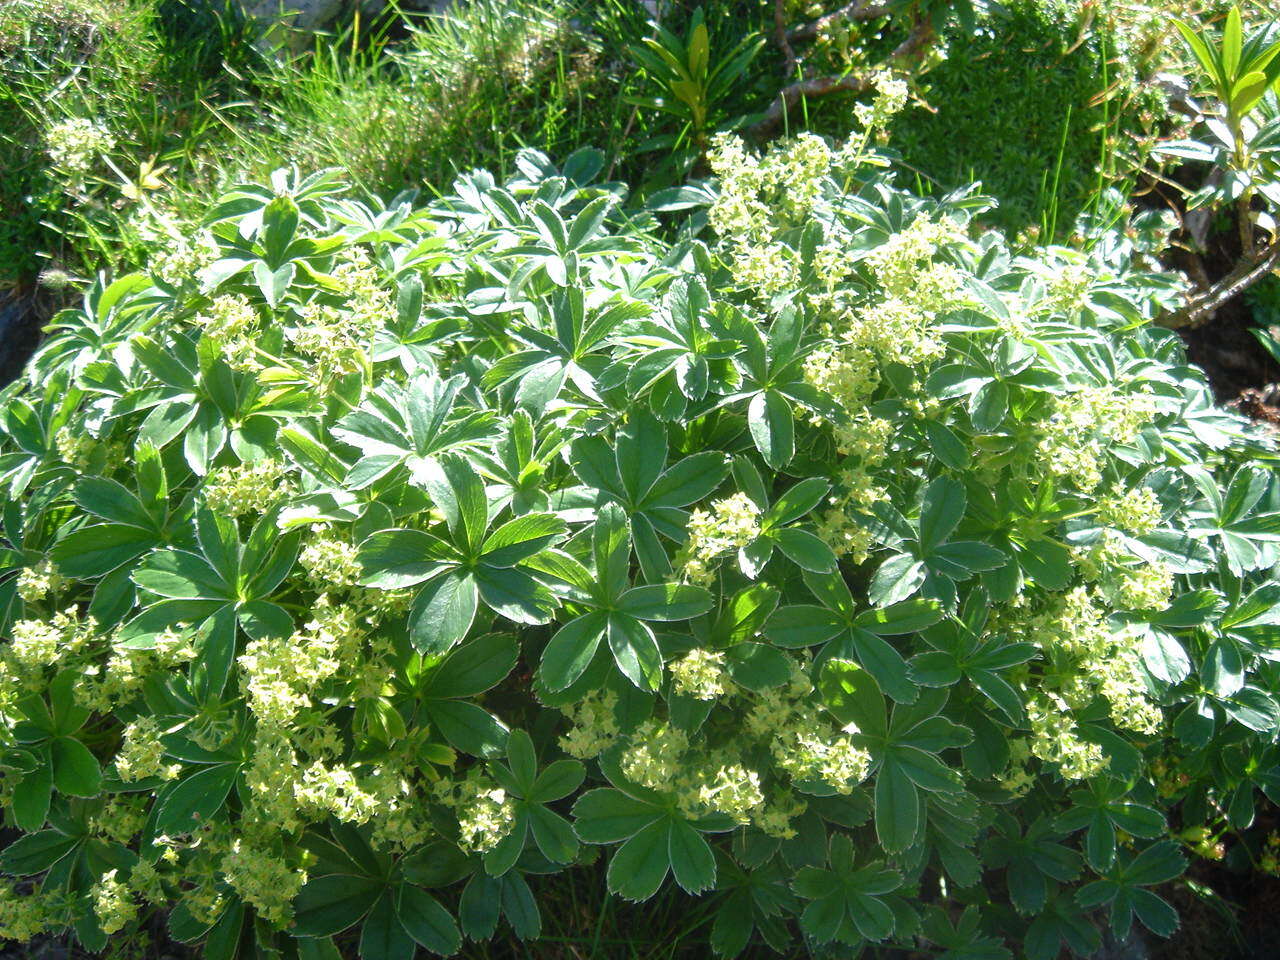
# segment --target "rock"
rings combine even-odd
[[[1151,953],[1147,939],[1136,925],[1124,940],[1117,940],[1108,929],[1104,929],[1102,947],[1088,959],[1090,960],[1149,960]]]
[[[350,0],[240,0],[246,15],[261,20],[275,21],[295,30],[310,31],[321,29],[334,21],[352,5]]]

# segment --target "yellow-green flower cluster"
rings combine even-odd
[[[128,886],[116,878],[118,871],[113,869],[103,874],[98,883],[94,884],[90,893],[94,911],[103,932],[109,935],[117,932],[133,922],[137,918],[138,907]]]
[[[82,430],[78,430],[67,424],[57,430],[54,437],[56,449],[61,460],[81,471],[87,470],[91,463],[91,458],[97,444],[95,440]]]
[[[748,824],[754,821],[766,805],[759,774],[739,763],[730,762],[712,763],[685,777],[678,799],[682,810],[690,817],[702,816],[714,812],[728,815],[740,824]]]
[[[685,655],[669,664],[675,692],[699,700],[714,700],[726,692],[728,680],[725,664],[725,652],[695,648]]]
[[[618,697],[611,691],[591,691],[580,703],[560,708],[570,720],[570,729],[558,739],[559,745],[569,755],[583,760],[593,757],[610,748],[621,733],[614,713]]]
[[[333,676],[344,662],[357,661],[365,631],[354,608],[346,604],[330,605],[323,596],[313,608],[315,616],[300,630],[288,637],[271,637],[250,641],[238,662],[241,668],[241,681],[249,706],[259,723],[283,728],[293,722],[297,713],[311,704],[310,695],[321,682]]]
[[[751,822],[766,806],[759,773],[749,769],[727,751],[692,749],[688,736],[669,722],[648,720],[633,733],[622,760],[622,768],[627,777],[643,786],[673,795],[678,806],[688,817],[698,817],[722,812],[743,824]]]
[[[1061,776],[1066,779],[1087,779],[1101,773],[1108,767],[1109,761],[1097,744],[1085,741],[1079,737],[1076,723],[1066,702],[1055,693],[1034,693],[1028,699],[1026,707],[1028,721],[1031,729],[1030,752],[1039,759],[1057,764]]]
[[[1080,586],[1052,599],[1043,611],[1028,621],[1029,639],[1043,649],[1054,667],[1054,672],[1043,680],[1060,697],[1059,702],[1076,709],[1084,708],[1098,695],[1105,697],[1110,705],[1113,722],[1123,728],[1145,733],[1155,733],[1161,722],[1161,713],[1148,699],[1136,634],[1112,629],[1107,620],[1107,611],[1098,601],[1097,595],[1086,587]]]
[[[1028,738],[1019,736],[1009,738],[1009,759],[1006,769],[996,779],[1005,790],[1015,797],[1024,796],[1035,783],[1035,775],[1030,767],[1033,756]]]
[[[296,794],[300,807],[329,814],[340,821],[361,824],[371,819],[378,812],[379,798],[362,787],[354,773],[346,766],[329,766],[320,761],[315,761],[304,772]]]
[[[155,719],[148,716],[140,716],[124,728],[121,746],[114,759],[117,776],[126,783],[146,779],[154,776],[169,780],[175,779],[181,771],[181,764],[164,764],[165,748],[161,740],[162,731]]]
[[[264,849],[255,848],[240,838],[236,838],[221,862],[220,868],[225,880],[245,902],[253,906],[259,916],[269,923],[279,926],[285,926],[292,917],[292,902],[307,879],[307,871],[292,866],[285,860]]]
[[[870,756],[853,743],[854,728],[837,729],[824,715],[814,696],[814,689],[799,661],[793,663],[793,677],[784,687],[762,693],[738,692],[750,706],[744,718],[717,746],[704,727],[696,737],[667,720],[650,718],[623,739],[619,759],[622,772],[636,784],[667,794],[688,818],[724,814],[741,824],[753,824],[770,835],[786,839],[796,833],[790,822],[805,811],[805,803],[794,795],[794,785],[819,781],[846,795],[869,774]],[[766,767],[758,767],[760,758],[769,758]]]
[[[34,566],[23,568],[17,579],[18,594],[24,602],[33,603],[52,593],[56,593],[62,588],[64,581],[47,558],[43,558]]]
[[[287,466],[275,458],[264,458],[253,462],[215,468],[206,475],[202,488],[205,505],[216,514],[234,518],[267,512],[274,504],[292,493],[292,485],[287,475]]]
[[[458,819],[460,834],[460,846],[474,853],[484,853],[496,847],[514,828],[515,806],[504,790],[486,777],[473,773],[464,779],[455,781],[442,780],[437,783],[435,791],[436,799],[453,809]]]
[[[147,267],[153,277],[179,290],[193,284],[197,279],[198,272],[215,261],[220,251],[211,231],[201,229],[191,234],[171,211],[159,209],[149,201],[139,206],[134,225],[140,237],[154,251]]]
[[[672,724],[652,719],[647,721],[630,737],[631,745],[626,751],[622,763],[623,772],[636,783],[656,789],[666,789],[682,775],[683,769],[682,759],[690,747],[687,735]]]
[[[0,939],[28,943],[46,930],[63,923],[55,896],[49,892],[39,890],[27,893],[19,893],[11,883],[0,883]]]
[[[777,765],[796,781],[821,780],[839,793],[847,794],[869,774],[871,757],[868,753],[854,744],[851,738],[858,731],[854,728],[836,729],[813,702],[813,685],[798,667],[788,685],[761,693],[746,718],[746,729],[754,736],[766,741]]]
[[[762,157],[750,153],[737,136],[722,134],[715,138],[707,159],[713,171],[720,179],[720,191],[709,212],[709,220],[733,266],[733,274],[741,285],[769,295],[781,291],[794,281],[798,268],[797,253],[780,239],[788,230],[810,219],[836,157],[823,139],[808,133],[773,145]],[[827,269],[846,274],[850,268],[847,258],[829,255],[824,260]]]
[[[959,289],[963,283],[962,276],[954,267],[932,263],[941,248],[964,239],[963,233],[955,223],[945,218],[934,220],[922,215],[915,218],[906,228],[891,236],[867,255],[866,262],[886,296],[918,302],[931,301],[940,306],[944,304],[945,295]],[[933,289],[922,292],[918,286],[926,277]],[[946,266],[946,270],[933,276],[939,268]]]
[[[688,524],[689,540],[683,552],[684,576],[691,581],[705,584],[713,578],[712,562],[720,556],[748,545],[759,536],[761,510],[751,498],[744,493],[737,493],[726,498],[712,502],[710,511],[696,509],[691,512]]]
[[[1158,526],[1161,518],[1161,506],[1155,493],[1151,488],[1144,486],[1125,487],[1120,485],[1111,495],[1100,498],[1098,502],[1098,513],[1100,521],[1134,536],[1140,536],[1150,532]]]
[[[93,618],[80,619],[78,609],[69,607],[48,620],[29,619],[15,622],[10,631],[11,642],[6,651],[9,660],[21,671],[29,672],[55,663],[60,657],[73,655],[82,649],[95,634],[97,627]]]
[[[867,134],[883,129],[889,120],[906,106],[909,94],[909,88],[906,82],[886,70],[879,70],[873,76],[871,82],[875,95],[870,104],[857,103],[854,108],[855,119]]]
[[[45,131],[45,146],[52,165],[67,177],[73,186],[79,186],[92,169],[99,156],[110,152],[115,146],[115,138],[107,128],[100,123],[85,117],[74,117],[55,123]]]
[[[1142,426],[1150,422],[1156,411],[1156,400],[1150,392],[1126,390],[1115,384],[1099,387],[1085,387],[1066,395],[1054,397],[1054,410],[1040,425],[1041,434],[1037,449],[1037,463],[1053,476],[1085,493],[1093,492],[1102,481],[1100,461],[1106,444],[1132,444]]]
[[[318,382],[360,371],[365,365],[364,345],[356,330],[349,325],[350,314],[345,310],[323,303],[311,303],[304,307],[301,314],[301,323],[293,330],[292,340],[293,348],[314,364],[315,378]]]
[[[195,315],[194,323],[202,329],[205,336],[218,343],[222,357],[233,369],[243,372],[252,372],[262,369],[255,341],[260,329],[260,316],[247,298],[237,293],[215,297],[205,309]]]
[[[383,285],[377,269],[360,250],[350,249],[343,253],[342,258],[333,271],[332,278],[340,288],[345,299],[341,307],[316,300],[305,305],[291,334],[293,348],[314,363],[316,381],[323,383],[335,377],[358,372],[368,364],[366,353],[376,333],[395,316],[391,296]]]
[[[122,844],[126,844],[144,827],[146,820],[146,795],[124,794],[117,794],[112,796],[103,804],[102,808],[90,817],[90,825],[93,833],[106,837]]]
[[[321,590],[350,588],[356,584],[361,574],[361,568],[357,560],[357,549],[349,543],[334,536],[325,536],[322,528],[314,528],[317,535],[303,546],[299,555],[299,562],[314,585]]]
[[[92,664],[86,666],[75,687],[75,695],[78,703],[95,711],[105,712],[139,693],[147,677],[154,672],[174,668],[194,658],[196,653],[190,632],[169,628],[157,635],[152,649],[114,648],[104,667]]]

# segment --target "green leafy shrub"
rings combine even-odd
[[[1177,917],[1153,888],[1185,865],[1171,830],[1203,823],[1218,806],[1247,822],[1259,787],[1278,800],[1274,644],[1280,488],[1261,461],[1274,455],[1237,417],[1218,411],[1173,334],[1143,324],[1178,294],[1175,281],[1141,269],[1144,231],[1097,234],[1088,254],[1049,248],[1031,260],[966,227],[982,197],[923,200],[895,187],[858,136],[840,150],[807,135],[756,158],[730,138],[715,142],[705,220],[717,235],[664,242],[651,213],[624,208],[624,187],[596,181],[603,158],[579,151],[560,168],[527,151],[508,183],[474,172],[428,208],[359,204],[326,174],[237,187],[209,210],[202,233],[156,255],[147,272],[93,284],[81,309],[64,312],[0,415],[0,473],[8,487],[0,605],[5,821],[24,834],[1,852],[0,935],[70,930],[93,951],[164,910],[171,935],[223,958],[257,947],[303,957],[334,956],[333,937],[368,960],[455,951],[507,923],[521,938],[538,935],[540,876],[609,859],[603,882],[622,898],[644,901],[668,884],[717,900],[712,945],[730,956],[753,940],[836,953],[871,940],[1000,958],[1016,943],[1035,960],[1096,947],[1098,920],[1170,933]]]

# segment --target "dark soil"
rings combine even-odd
[[[1167,942],[1151,938],[1149,960],[1272,960],[1280,955],[1280,879],[1255,871],[1235,872],[1213,862],[1197,861],[1186,876],[1195,886],[1212,890],[1213,896],[1197,894],[1195,887],[1183,880],[1160,893],[1176,907],[1181,919],[1180,929]]]
[[[0,387],[8,384],[20,376],[27,361],[39,344],[42,328],[51,316],[54,308],[52,298],[35,284],[35,283],[0,291]]]

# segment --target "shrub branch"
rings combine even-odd
[[[1258,282],[1280,265],[1280,237],[1276,237],[1259,256],[1242,259],[1232,271],[1208,287],[1189,296],[1185,305],[1177,310],[1157,318],[1158,323],[1172,329],[1192,328],[1203,324],[1224,304]]]
[[[782,89],[758,122],[751,127],[751,132],[757,139],[766,139],[774,135],[782,121],[801,100],[841,92],[859,93],[869,88],[873,77],[873,71],[838,75],[828,75],[806,78],[790,84]],[[886,60],[890,62],[917,56],[931,44],[935,36],[933,25],[927,18],[917,15],[909,34],[892,52]],[[789,38],[795,39],[794,32]],[[790,49],[789,43],[784,52]]]
[[[828,26],[840,20],[867,21],[888,15],[892,9],[892,3],[872,3],[868,0],[856,0],[836,10],[823,15],[807,23],[798,25],[786,32],[786,38],[794,41],[814,39]]]

